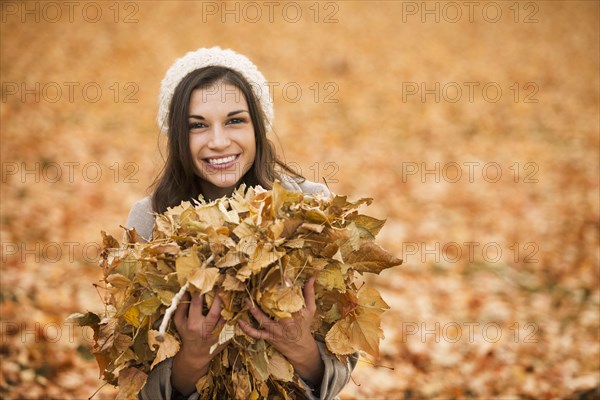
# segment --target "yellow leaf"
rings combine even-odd
[[[172,335],[168,333],[165,333],[163,342],[159,342],[156,338],[158,335],[158,330],[148,330],[148,345],[152,351],[158,345],[158,350],[155,358],[150,367],[150,369],[153,369],[155,365],[166,359],[175,355],[179,350],[180,344],[176,338]]]
[[[218,268],[226,268],[234,266],[246,261],[246,258],[243,253],[235,250],[229,250],[223,257],[219,258],[215,265]]]
[[[136,328],[140,326],[139,319],[139,310],[136,306],[132,306],[127,310],[123,316],[124,320]]]
[[[222,226],[225,220],[225,219],[221,212],[216,205],[205,206],[201,206],[196,209],[196,213],[201,221],[203,221],[215,228]]]
[[[201,266],[201,262],[197,254],[195,246],[188,251],[183,253],[176,259],[176,265],[177,277],[180,285],[184,285],[190,273],[191,273],[195,270]]]
[[[196,382],[195,386],[198,393],[201,393],[212,385],[212,376],[211,374],[207,374],[203,376]]]
[[[216,348],[220,345],[225,343],[231,339],[235,336],[235,325],[231,325],[227,323],[223,326],[219,335],[219,337],[218,342],[212,345],[210,349],[209,353],[212,354]]]
[[[350,321],[346,318],[345,318],[338,321],[331,327],[326,336],[325,340],[327,348],[334,354],[347,355],[357,351],[351,342],[350,337]]]
[[[236,246],[236,251],[244,254],[248,256],[252,257],[258,246],[258,242],[257,238],[253,235],[248,235],[240,238],[240,240]]]
[[[377,219],[366,215],[361,215],[356,216],[353,220],[353,222],[359,230],[362,238],[370,239],[374,239],[384,225],[386,221]]]
[[[138,260],[137,261],[135,254],[129,253],[123,258],[118,261],[118,265],[115,268],[113,272],[120,274],[129,279],[133,279],[137,270],[142,263]]]
[[[293,248],[291,249],[297,248],[299,249],[304,247],[305,239],[301,238],[296,238],[285,242],[283,246],[287,248]]]
[[[246,371],[241,370],[239,371],[233,371],[231,378],[235,394],[236,399],[247,399],[251,392],[251,387],[249,377]]]
[[[269,229],[271,233],[271,238],[274,240],[279,239],[284,229],[284,223],[282,219],[276,219],[270,227]]]
[[[332,263],[325,269],[319,272],[317,276],[316,281],[319,285],[321,285],[328,290],[336,290],[340,292],[345,292],[346,290],[345,278],[342,274],[340,268],[340,264]]]
[[[175,294],[173,292],[166,290],[156,290],[156,293],[162,304],[165,305],[170,306],[173,298]]]
[[[351,322],[350,340],[357,350],[362,350],[375,357],[379,357],[379,342],[382,337],[383,339],[383,332],[380,326],[380,318],[376,313],[368,312],[364,312],[356,316],[355,321]]]
[[[269,314],[277,318],[290,318],[294,312],[301,310],[304,305],[304,300],[301,287],[296,285],[289,287],[277,283],[277,284],[264,290],[260,299],[259,303],[262,309]]]
[[[266,398],[267,397],[269,393],[269,389],[267,384],[265,382],[261,382],[259,390],[261,395]]]
[[[253,237],[255,230],[254,223],[251,218],[246,218],[242,223],[236,226],[233,230],[233,234],[234,234],[240,239],[247,237]]]
[[[278,180],[273,183],[272,192],[272,205],[271,209],[272,211],[271,216],[273,217],[277,216],[280,212],[283,205],[291,202],[296,203],[301,198],[302,194],[301,192],[288,191],[284,188]]]
[[[374,288],[364,285],[358,292],[357,296],[361,314],[362,312],[373,312],[380,316],[385,310],[387,310],[391,307],[383,300],[379,292]]]
[[[240,281],[244,281],[253,274],[258,272],[262,269],[275,262],[283,256],[286,253],[282,251],[277,251],[271,248],[270,244],[261,242],[256,247],[250,258],[249,262],[237,272],[236,276]]]
[[[364,312],[359,314],[353,313],[336,322],[329,331],[326,336],[326,344],[329,350],[336,354],[345,355],[350,354],[356,351],[363,351],[376,357],[379,357],[379,341],[383,336],[383,332],[380,327],[380,319],[376,312]]]
[[[267,380],[269,376],[268,367],[268,358],[264,346],[263,344],[263,349],[252,353],[251,358],[250,366],[253,373],[254,378],[261,382]],[[257,345],[264,343],[262,340],[257,342]]]
[[[140,313],[144,315],[151,315],[155,313],[160,305],[161,305],[161,299],[158,297],[152,296],[154,297],[150,297],[143,301],[138,304],[137,307],[138,308]]]
[[[291,382],[294,374],[294,370],[292,364],[280,353],[274,350],[269,358],[268,371],[271,376],[275,379],[286,382]]]
[[[312,223],[303,223],[298,229],[299,231],[307,233],[310,232],[320,233],[324,230],[324,225]]]
[[[188,280],[190,284],[194,286],[200,290],[201,294],[204,294],[212,290],[215,284],[219,277],[219,268],[199,268],[194,271],[188,276]]]
[[[223,217],[225,222],[231,223],[236,225],[240,223],[238,212],[234,209],[230,210],[226,210],[229,205],[229,204],[228,200],[220,199],[218,200],[217,201],[217,206]]]
[[[106,277],[106,281],[112,285],[114,287],[116,287],[121,288],[130,286],[132,282],[131,281],[130,279],[118,273],[114,273],[112,274],[111,274]]]
[[[354,251],[358,251],[360,248],[360,232],[354,222],[352,222],[346,227],[346,231],[347,229],[349,235],[348,240],[353,250]]]
[[[336,321],[340,319],[342,317],[337,304],[335,303],[334,303],[329,310],[326,311],[322,313],[323,319],[323,321],[327,323],[331,323]]]
[[[246,286],[239,280],[235,277],[231,275],[227,274],[222,285],[222,288],[226,291],[244,291]]]

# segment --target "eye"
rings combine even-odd
[[[228,125],[233,124],[242,124],[247,122],[247,119],[243,118],[235,117],[237,118],[232,118],[228,121],[227,122]]]
[[[189,129],[192,130],[196,130],[206,128],[207,126],[205,123],[201,122],[194,122],[189,124]]]

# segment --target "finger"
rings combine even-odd
[[[204,315],[202,314],[203,308],[203,296],[199,293],[195,293],[195,294],[191,296],[191,301],[188,313],[188,318],[193,318],[195,319]]]
[[[173,319],[177,328],[178,328],[184,325],[187,318],[189,306],[189,302],[190,296],[188,291],[183,296],[181,301],[176,308],[175,313]]]
[[[248,300],[246,301],[250,311],[253,316],[261,326],[265,326],[273,322],[261,309],[254,304]]]
[[[222,301],[220,297],[219,296],[215,296],[213,302],[209,311],[206,318],[206,322],[210,324],[212,323],[216,324],[218,322],[221,315],[222,305]]]
[[[267,336],[266,332],[257,329],[253,327],[247,322],[241,319],[238,322],[238,324],[244,333],[245,333],[249,336],[255,339],[265,339],[268,337]]]
[[[314,286],[315,280],[316,280],[314,276],[311,276],[305,283],[303,291],[306,308],[312,313],[316,310],[315,295],[315,291]]]

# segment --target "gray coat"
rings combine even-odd
[[[357,361],[356,355],[349,358],[348,364],[341,363],[334,355],[329,352],[324,343],[317,342],[318,347],[324,364],[324,375],[319,389],[312,391],[308,385],[304,384],[306,394],[309,399],[331,400],[337,398],[338,393],[342,390],[349,380]],[[168,358],[156,366],[150,373],[146,384],[138,396],[139,400],[163,400],[172,399],[175,393],[171,385],[172,358]],[[130,228],[135,228],[138,234],[145,240],[151,240],[154,222],[150,197],[148,196],[136,202],[129,213],[126,226]],[[288,190],[301,191],[308,194],[315,194],[321,192],[329,196],[329,191],[324,185],[308,181],[298,182],[290,178],[283,180],[282,185]],[[188,400],[195,400],[199,398],[199,393],[194,393],[188,397]]]

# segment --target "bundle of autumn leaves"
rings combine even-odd
[[[309,277],[315,276],[315,296],[317,309],[311,330],[315,338],[325,343],[329,351],[345,362],[349,356],[358,352],[376,357],[383,332],[380,326],[380,316],[388,307],[375,288],[357,284],[362,273],[379,273],[402,262],[373,242],[385,221],[360,214],[357,209],[363,204],[370,204],[371,198],[350,202],[344,196],[326,197],[287,191],[276,181],[272,190],[241,186],[229,197],[212,201],[187,202],[156,215],[153,239],[146,243],[140,241],[135,230],[127,230],[123,243],[104,233],[100,265],[103,269],[106,291],[104,315],[89,312],[74,314],[71,319],[94,330],[94,351],[103,380],[120,387],[119,398],[134,398],[143,386],[150,371],[160,362],[177,354],[181,342],[170,315],[185,291],[206,295],[205,307],[210,307],[216,294],[223,300],[222,316],[227,322],[218,332],[219,344],[227,343],[225,349],[214,358],[206,375],[197,382],[196,387],[202,398],[304,398],[303,386],[292,365],[266,341],[253,339],[240,329],[237,320],[243,319],[256,326],[245,300],[249,298],[274,320],[298,315],[304,304],[302,287]]]

